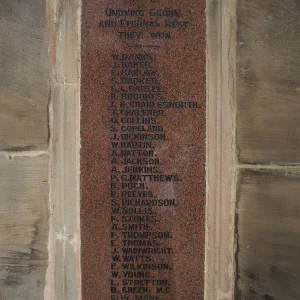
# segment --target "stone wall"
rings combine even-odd
[[[1,91],[0,130],[0,210],[1,214],[0,225],[0,298],[4,300],[43,299],[48,261],[49,221],[49,162],[50,158],[49,145],[49,107],[51,94],[50,83],[49,37],[47,19],[47,3],[43,0],[29,1],[3,0],[0,5],[0,33],[1,37],[0,50],[0,87]]]
[[[230,0],[216,1],[212,0],[207,2],[208,27],[207,40],[208,61],[207,68],[208,87],[207,102],[208,109],[207,144],[207,174],[206,251],[206,299],[215,300],[290,300],[299,299],[299,278],[300,274],[299,261],[300,257],[299,208],[300,177],[299,156],[299,75],[300,71],[299,58],[300,43],[299,32],[300,5],[297,0],[274,1],[246,0]]]
[[[0,300],[80,299],[79,223],[79,124],[79,113],[80,33],[79,29],[80,13],[80,1],[63,1],[45,0],[27,1],[5,0],[0,2],[0,32],[1,36],[0,51],[0,65],[1,69],[0,82],[1,93],[0,98],[0,225]]]
[[[205,300],[294,300],[300,298],[298,286],[300,273],[299,198],[300,169],[299,164],[299,95],[300,7],[297,0],[207,0],[208,29],[207,34],[207,119],[207,183]],[[0,31],[2,39],[0,45],[0,107],[0,300],[72,300],[81,298],[79,211],[80,205],[79,177],[80,47],[80,0],[43,0],[29,1],[3,0],[0,4]]]
[[[247,0],[238,2],[237,11],[237,71],[236,75],[237,111],[237,152],[239,164],[237,192],[236,227],[237,240],[236,293],[235,299],[257,299],[261,300],[272,299],[281,299],[290,300],[299,299],[300,253],[300,169],[299,165],[300,159],[300,76],[300,5],[298,0]]]

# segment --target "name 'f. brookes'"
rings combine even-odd
[[[156,100],[154,101],[164,100],[163,93],[157,92],[159,93],[122,93],[121,96],[121,100],[144,100],[142,101],[149,100]]]

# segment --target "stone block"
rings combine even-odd
[[[80,280],[79,264],[78,241],[80,233],[78,224],[80,195],[79,190],[79,147],[75,147],[79,144],[79,111],[78,88],[75,84],[56,85],[53,109],[54,113],[54,129],[53,136],[55,147],[52,164],[53,183],[52,198],[54,205],[54,228],[56,240],[55,249],[55,291],[57,299],[78,299],[78,288]]]
[[[300,38],[299,34],[300,28],[299,18],[300,14],[300,5],[298,0],[247,0],[238,2],[238,9],[237,13],[238,23],[237,49],[237,143],[239,159],[241,163],[286,164],[300,163],[300,103],[299,99],[300,95]]]
[[[55,147],[55,152],[53,158],[53,184],[56,188],[53,192],[53,196],[56,200],[56,204],[54,208],[55,220],[55,232],[60,233],[63,228],[68,236],[73,236],[78,233],[77,222],[77,212],[79,209],[79,205],[76,201],[79,197],[79,179],[77,178],[79,173],[79,151],[74,145],[79,144],[79,126],[77,123],[79,119],[79,101],[76,100],[79,94],[78,87],[72,84],[62,85],[58,83],[55,89],[54,114],[54,133],[53,135]]]
[[[237,236],[238,240],[237,263],[237,273],[236,300],[293,300],[300,299],[299,281],[300,273],[300,203],[299,199],[300,189],[300,172],[259,170],[254,171],[244,170],[239,174],[238,197],[238,203]]]
[[[80,11],[79,9],[80,5],[78,0],[73,1],[57,1],[58,5],[56,11],[57,28],[56,37],[56,80],[60,83],[74,83],[78,82],[79,74],[79,68],[80,64],[77,62],[81,59],[80,54],[80,47],[76,47],[80,38],[79,33],[78,27],[77,27],[80,22]]]
[[[48,36],[46,8],[46,1],[42,0],[32,1],[2,0],[0,4],[0,34],[1,38],[0,49],[0,67],[1,71],[0,76],[0,87],[1,91],[0,100],[0,150],[19,150],[46,149],[48,146],[48,120],[49,78],[50,74],[49,69]]]
[[[46,271],[48,263],[48,235],[49,231],[48,218],[48,156],[43,155],[36,157],[16,157],[12,158],[0,156],[0,210],[1,214],[0,225],[0,300],[39,300],[43,299]]]

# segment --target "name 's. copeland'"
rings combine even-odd
[[[106,16],[111,17],[142,17],[146,15],[144,10],[132,10],[107,8],[105,11]],[[154,17],[162,17],[177,18],[181,17],[181,13],[180,10],[174,9],[150,9],[149,12],[149,16]]]

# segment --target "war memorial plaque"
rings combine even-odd
[[[148,300],[152,299],[167,300],[203,300],[204,270],[205,164],[205,0],[172,1],[165,0],[141,1],[83,0],[82,15],[81,124],[81,212],[82,254],[82,300]]]

